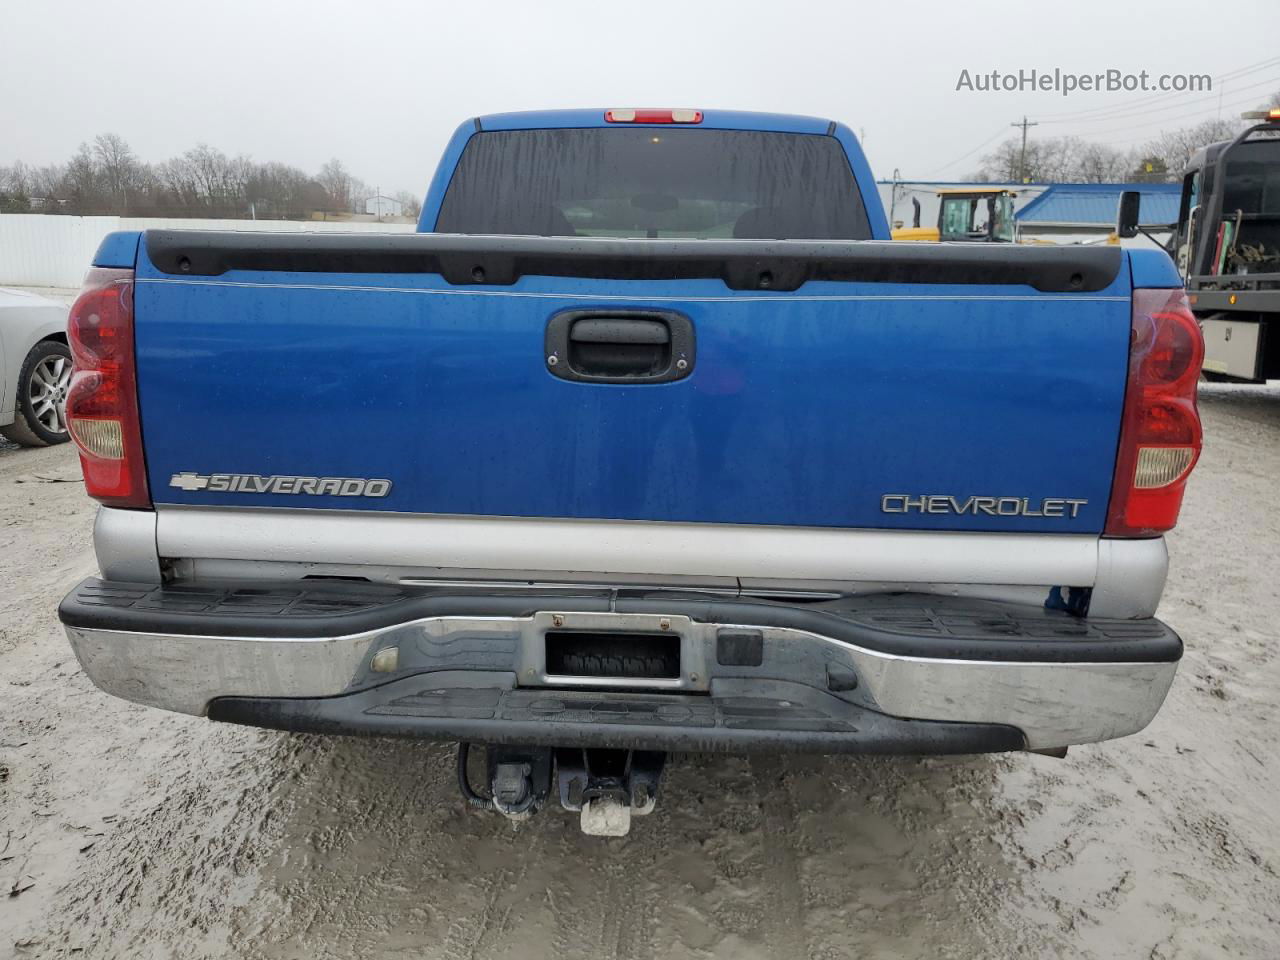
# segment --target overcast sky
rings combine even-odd
[[[120,133],[146,161],[164,160],[203,141],[230,153],[288,162],[312,172],[336,155],[359,177],[384,189],[422,192],[450,131],[464,118],[493,111],[582,106],[659,106],[716,107],[805,113],[838,119],[863,132],[875,174],[944,179],[966,174],[1022,113],[1042,122],[1031,134],[1079,134],[1123,148],[1181,124],[1237,112],[1280,88],[1280,1],[1235,0],[1207,10],[1202,0],[1029,2],[827,2],[823,0],[590,2],[543,0],[442,3],[425,0],[256,0],[73,2],[69,0],[3,0],[0,12],[0,163],[64,161],[80,142],[106,130]],[[1105,110],[1141,100],[1142,94],[956,93],[960,70],[1013,72],[1033,68],[1084,73],[1108,69],[1211,74],[1215,90],[1158,99],[1147,113],[1108,117]],[[1221,77],[1273,61],[1233,80]]]

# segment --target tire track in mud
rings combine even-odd
[[[664,848],[652,831],[658,818],[643,817],[633,822],[631,833],[623,838],[601,838],[578,833],[577,813],[565,816],[558,854],[571,859],[582,867],[575,878],[558,873],[549,877],[545,897],[555,923],[554,957],[581,957],[585,960],[637,960],[659,956],[654,940],[659,901],[667,905],[663,892],[650,879]]]
[[[552,948],[554,956],[564,958],[572,956],[570,952],[573,942],[570,937],[572,926],[568,921],[569,911],[566,906],[572,902],[572,893],[566,890],[563,884],[556,884],[553,877],[544,894],[544,898],[551,915],[553,925]]]
[[[655,956],[653,933],[655,924],[654,907],[650,900],[647,898],[633,905],[624,915],[616,945],[615,956],[617,960],[641,960]]]
[[[606,866],[606,880],[599,956],[606,956],[618,960],[639,960],[655,956],[653,941],[654,911],[653,899],[627,882],[624,867],[615,861]]]
[[[597,956],[613,958],[615,960],[620,956],[620,948],[625,935],[625,920],[624,911],[620,909],[618,871],[616,865],[610,864],[605,868],[604,895],[601,910],[601,925]]]
[[[634,833],[623,841],[573,836],[570,841],[587,880],[588,896],[584,896],[562,877],[550,877],[545,897],[555,922],[554,948],[556,957],[610,958],[614,960],[636,960],[657,956],[653,943],[654,907],[651,894],[641,888],[652,856]],[[570,829],[578,829],[575,822]]]
[[[539,832],[511,829],[504,819],[495,825],[497,829],[508,829],[504,845],[509,855],[508,859],[516,865],[513,869],[503,869],[485,881],[484,903],[479,913],[464,918],[460,917],[451,924],[444,944],[445,956],[453,960],[478,960],[493,955],[497,944],[510,929],[514,904],[501,905],[505,893],[521,888],[531,864],[540,862],[541,845]],[[489,816],[500,818],[494,811]]]
[[[473,960],[484,955],[481,948],[492,929],[492,919],[500,891],[507,885],[508,871],[503,871],[491,879],[486,877],[484,903],[479,912],[458,917],[450,924],[442,945],[444,956],[452,960]]]
[[[781,960],[798,960],[811,956],[804,921],[804,894],[800,883],[798,859],[794,845],[796,814],[786,777],[785,758],[780,755],[753,755],[750,759],[750,768],[755,777],[761,816],[761,839],[766,877],[771,874],[776,885],[771,888],[766,882],[765,888],[775,908],[763,908],[765,941],[772,956]]]
[[[600,857],[609,855],[609,851],[585,849],[580,838],[570,835],[561,837],[557,860],[563,861],[566,856],[576,856],[582,867],[576,876],[567,876],[558,871],[549,876],[544,898],[551,914],[554,930],[552,937],[552,955],[561,958],[580,957],[591,960],[614,956],[619,934],[617,888],[608,866],[601,864]],[[585,891],[578,888],[586,878]],[[576,823],[567,829],[577,830]]]

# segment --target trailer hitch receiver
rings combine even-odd
[[[469,744],[459,744],[457,768],[459,787],[467,801],[477,809],[493,810],[514,821],[527,820],[544,805],[550,793],[552,773],[554,767],[558,799],[565,810],[579,813],[582,830],[589,835],[620,836],[628,834],[632,816],[649,814],[655,807],[666,756],[663,752],[615,749],[579,749],[539,747],[491,746],[486,750],[487,797],[473,790],[468,773]]]
[[[654,809],[666,755],[656,751],[557,749],[556,754],[557,787],[562,808],[580,813],[580,824],[584,833],[603,836],[620,836],[628,834],[632,815],[647,815]]]

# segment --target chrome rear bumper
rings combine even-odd
[[[688,595],[571,591],[558,595],[506,594],[500,597],[348,584],[161,587],[90,580],[71,593],[60,610],[74,651],[89,678],[108,694],[169,710],[204,716],[222,698],[257,700],[362,697],[360,717],[369,715],[371,691],[417,683],[421,690],[490,690],[564,697],[555,691],[590,691],[594,708],[643,693],[658,717],[680,715],[689,705],[755,696],[790,707],[789,690],[802,691],[809,713],[776,721],[788,730],[815,724],[859,726],[851,710],[916,721],[1015,727],[1028,749],[1046,749],[1125,736],[1144,728],[1159,710],[1176,671],[1181,641],[1158,621],[1080,621],[1065,614],[977,601],[946,601],[936,597],[850,598],[837,604],[785,604],[754,601],[723,602]],[[544,638],[554,630],[679,636],[679,677],[637,680],[548,675]],[[724,636],[745,634],[759,639],[759,662],[726,662]],[[420,735],[457,736],[458,726],[423,722]],[[717,727],[736,724],[721,717],[699,732],[713,750]],[[749,724],[740,723],[722,748],[742,747]],[[815,744],[824,750],[839,738]]]

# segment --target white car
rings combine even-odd
[[[66,337],[68,306],[24,291],[0,288],[0,433],[12,441],[27,446],[40,446],[66,442],[69,438],[65,414],[65,403],[71,376],[72,360]]]

